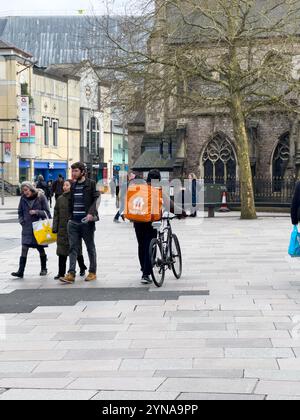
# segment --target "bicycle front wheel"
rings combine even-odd
[[[180,245],[178,238],[174,233],[172,236],[171,250],[172,256],[172,270],[176,279],[180,279],[182,274],[182,255]]]
[[[156,239],[153,239],[150,244],[150,249],[149,249],[151,265],[152,269],[151,270],[151,276],[154,283],[157,287],[161,287],[163,285],[165,277],[165,266],[164,261],[163,250],[162,245],[160,241]]]

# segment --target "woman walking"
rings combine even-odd
[[[41,191],[36,189],[30,182],[23,182],[21,185],[21,197],[18,210],[19,222],[22,227],[22,251],[19,263],[19,268],[17,272],[13,272],[12,276],[20,278],[23,278],[27,260],[28,252],[31,247],[38,250],[40,256],[41,268],[40,276],[47,276],[47,257],[45,251],[46,246],[38,245],[38,244],[34,236],[32,223],[42,219],[51,218],[49,207],[45,194]]]
[[[57,255],[59,259],[59,269],[58,274],[55,278],[55,280],[59,280],[60,278],[64,278],[66,273],[66,269],[67,259],[69,255],[69,246],[68,229],[67,229],[70,218],[70,210],[71,192],[72,180],[65,180],[63,187],[63,194],[57,199],[54,211],[53,228],[53,232],[57,234]],[[81,251],[77,259],[80,269],[80,276],[84,276],[87,268],[84,263],[84,259]]]

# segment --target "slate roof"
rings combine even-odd
[[[93,59],[100,64],[108,50],[109,46],[108,41],[101,27],[105,17],[69,16],[12,16],[14,17],[0,18],[0,38],[4,41],[16,45],[21,49],[28,52],[37,60],[40,67],[47,67],[52,64],[69,63],[78,63],[84,60]],[[109,21],[112,33],[118,33],[119,29],[119,17],[112,17]]]
[[[137,160],[134,164],[132,168],[134,170],[148,170],[152,169],[169,170],[173,170],[175,161],[175,159],[171,159],[165,155],[162,159],[159,151],[151,150],[147,150],[142,153],[142,154]]]

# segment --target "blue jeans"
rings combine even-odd
[[[95,243],[94,239],[95,231],[95,223],[77,223],[69,220],[68,225],[68,230],[70,250],[69,258],[70,264],[69,268],[69,272],[75,274],[76,270],[76,265],[77,259],[81,252],[81,244],[82,240],[84,241],[86,246],[89,258],[90,265],[89,270],[90,273],[96,273],[97,269],[97,257]]]

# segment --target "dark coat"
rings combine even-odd
[[[59,196],[63,194],[63,188],[64,182],[63,180],[61,181],[57,180],[53,182],[52,187],[52,195]]]
[[[39,189],[43,190],[47,198],[49,195],[49,188],[46,182],[44,181],[38,181],[37,185],[36,183],[36,188]]]
[[[88,179],[86,179],[84,183],[85,184],[83,190],[83,196],[85,207],[85,211],[87,216],[89,214],[93,216],[98,217],[98,211],[97,211],[99,199],[100,199],[100,193],[97,189],[95,181]],[[71,193],[70,208],[70,212],[71,216],[73,214],[74,206],[74,192],[76,183],[72,184]]]
[[[291,217],[292,223],[293,225],[297,225],[300,219],[300,182],[297,182],[293,198],[291,208]]]
[[[65,193],[58,198],[55,205],[53,223],[53,232],[57,234],[57,256],[69,256],[69,247],[68,230],[67,228],[70,217],[70,208],[71,192],[68,193]]]
[[[46,219],[46,213],[48,217],[51,220],[51,215],[46,197],[42,192],[38,192],[37,196],[32,200],[30,200],[23,195],[20,200],[18,211],[19,222],[22,227],[22,244],[31,247],[37,247],[38,245],[34,236],[33,231],[32,223],[42,219],[42,220]],[[28,211],[33,210],[39,211],[37,215],[30,215]]]

